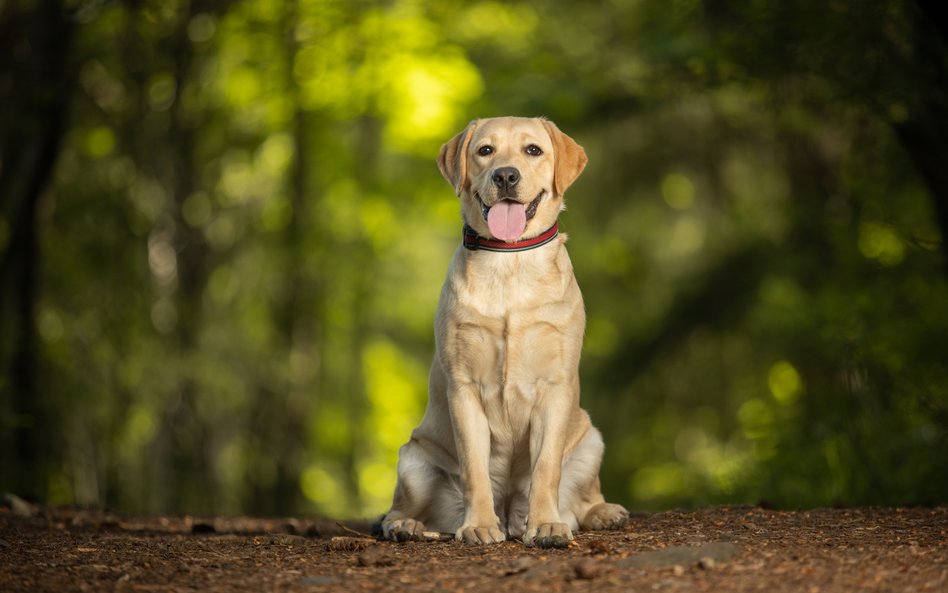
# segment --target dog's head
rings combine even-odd
[[[537,235],[553,225],[563,207],[563,194],[585,167],[587,160],[584,149],[549,121],[541,118],[500,117],[473,121],[460,133],[442,147],[438,159],[439,167],[443,175],[454,187],[462,203],[462,213],[466,223],[481,235],[509,242]]]

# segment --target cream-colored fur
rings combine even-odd
[[[381,523],[386,537],[395,540],[417,539],[423,530],[455,533],[457,539],[472,543],[491,543],[519,537],[528,545],[564,546],[576,529],[603,529],[622,525],[629,515],[623,507],[603,501],[598,476],[604,442],[579,404],[580,390],[578,371],[585,321],[583,302],[565,246],[565,236],[559,235],[550,243],[529,251],[500,253],[457,248],[444,283],[435,322],[436,350],[430,373],[428,405],[423,420],[399,452],[398,479],[392,508]],[[563,193],[587,164],[584,150],[545,119],[507,117],[475,121],[442,148],[438,161],[442,172],[460,196],[463,219],[483,237],[493,238],[482,211],[504,198],[527,204],[539,197],[539,202],[520,239],[535,237],[553,225],[563,207]],[[521,176],[513,192],[497,183],[493,175],[501,168],[515,167]]]

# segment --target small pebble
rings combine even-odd
[[[592,579],[598,576],[601,572],[601,567],[599,562],[588,558],[584,558],[577,561],[572,565],[576,576],[579,579]]]

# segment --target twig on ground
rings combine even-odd
[[[374,539],[374,537],[370,534],[365,533],[351,528],[347,526],[342,523],[337,521],[335,524],[344,531],[361,537],[366,538]]]

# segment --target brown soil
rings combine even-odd
[[[160,517],[144,519],[69,509],[35,509],[31,518],[0,507],[0,591],[291,591],[506,591],[761,591],[774,592],[893,591],[948,591],[948,509],[825,509],[801,512],[779,512],[750,507],[723,507],[698,510],[634,515],[626,529],[614,532],[580,533],[568,548],[559,550],[527,548],[517,541],[484,547],[453,542],[395,544],[359,535],[370,526],[349,522],[350,532],[326,520],[205,519]]]

